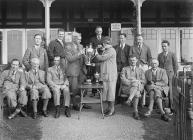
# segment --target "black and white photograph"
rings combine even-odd
[[[0,140],[193,140],[193,0],[0,0]]]

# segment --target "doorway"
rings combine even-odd
[[[86,27],[75,27],[77,32],[80,33],[81,33],[82,37],[82,39],[81,43],[84,47],[90,43],[90,38],[94,36],[95,36],[95,30],[96,26],[88,26]],[[109,27],[102,27],[103,29],[103,36],[108,36],[109,34]]]

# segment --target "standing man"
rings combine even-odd
[[[102,42],[104,38],[102,35],[102,33],[103,31],[101,26],[97,26],[95,30],[96,36],[95,36],[90,39],[90,43],[92,44],[94,50],[95,49],[102,47]]]
[[[47,82],[49,86],[53,92],[54,104],[56,109],[55,118],[59,118],[60,114],[60,98],[62,92],[64,98],[65,112],[66,117],[71,117],[69,105],[70,105],[70,95],[69,86],[69,82],[66,75],[64,70],[61,69],[60,64],[60,58],[59,56],[55,56],[54,59],[54,66],[48,68],[47,77]]]
[[[54,56],[60,56],[61,60],[61,67],[65,69],[66,69],[67,65],[66,64],[65,55],[64,50],[65,52],[65,44],[64,39],[65,33],[64,29],[60,28],[58,30],[58,38],[50,42],[48,49],[48,54],[50,65],[51,66],[55,65],[54,64]]]
[[[36,119],[37,117],[37,104],[39,100],[39,94],[41,94],[41,98],[43,99],[43,106],[42,113],[44,117],[48,117],[47,111],[47,107],[49,99],[51,98],[51,94],[49,89],[45,82],[45,72],[39,69],[39,66],[40,62],[38,58],[32,58],[31,61],[31,68],[27,74],[26,72],[27,87],[26,87],[30,92],[30,96],[33,106],[33,119]]]
[[[35,45],[31,47],[28,47],[24,55],[23,60],[24,61],[22,61],[27,71],[29,71],[31,69],[30,60],[33,58],[38,58],[39,60],[40,69],[44,71],[46,71],[48,67],[48,58],[46,50],[43,48],[42,43],[42,36],[40,34],[36,34],[34,35]]]
[[[130,66],[125,67],[122,69],[121,76],[122,86],[122,90],[123,94],[124,94],[128,95],[128,99],[127,99],[126,103],[129,104],[133,101],[133,109],[134,107],[133,117],[137,120],[141,119],[140,118],[139,116],[138,109],[139,97],[141,97],[141,93],[144,89],[145,81],[145,75],[144,71],[140,68],[136,66],[137,62],[137,60],[136,56],[132,55],[134,56],[130,56],[129,61],[130,59]]]
[[[25,78],[23,72],[19,70],[19,60],[17,59],[13,59],[11,62],[11,68],[8,70],[3,71],[1,75],[0,76],[0,87],[2,88],[2,92],[3,94],[7,99],[8,103],[8,107],[11,108],[16,108],[15,112],[8,117],[9,119],[13,119],[17,114],[21,112],[23,116],[27,116],[25,112],[22,111],[22,107],[26,105],[27,103],[27,97],[25,89]]]
[[[126,39],[126,35],[125,33],[121,33],[119,36],[119,44],[114,47],[116,51],[116,56],[117,66],[118,76],[116,88],[116,99],[115,97],[117,104],[118,102],[118,93],[120,86],[120,74],[122,70],[122,68],[128,66],[129,64],[128,59],[129,61],[129,55],[130,49],[131,47],[125,43]]]
[[[103,100],[106,101],[107,101],[108,105],[107,109],[104,112],[104,113],[106,117],[114,115],[115,111],[114,105],[115,99],[116,86],[117,76],[117,71],[116,56],[116,52],[114,48],[112,47],[111,42],[111,38],[109,37],[104,37],[103,44],[104,48],[105,48],[104,52],[100,55],[101,54],[96,54],[96,58],[99,62],[100,64],[101,78],[103,81],[104,90],[103,91]]]
[[[130,49],[131,47],[125,43],[126,39],[126,35],[125,33],[121,33],[119,36],[119,44],[114,47],[116,51],[116,55],[117,67],[117,71],[120,72],[122,71],[122,68],[128,66],[129,64],[128,59],[129,61],[129,55]]]
[[[134,55],[133,54],[137,56],[138,61],[137,65],[143,69],[144,71],[148,70],[148,65],[149,67],[152,57],[151,52],[149,47],[145,45],[143,41],[143,37],[140,35],[138,35],[137,38],[137,43],[136,43],[137,45],[132,47],[130,53],[130,55]]]
[[[168,85],[168,78],[165,69],[160,68],[158,67],[159,63],[157,59],[152,59],[152,68],[146,71],[145,77],[147,82],[146,89],[150,97],[150,101],[149,105],[148,110],[144,115],[147,117],[150,117],[153,110],[153,107],[155,100],[157,104],[161,114],[161,119],[165,121],[169,121],[170,119],[166,114],[164,110],[163,111],[163,106],[162,101],[163,97],[167,97],[168,95],[169,88]]]
[[[171,110],[175,109],[173,107],[173,97],[172,84],[172,80],[174,76],[177,76],[178,65],[176,56],[173,52],[169,52],[169,50],[168,50],[170,45],[169,41],[165,40],[163,40],[162,43],[162,48],[163,52],[158,55],[159,67],[164,69],[166,70],[169,82],[169,88],[170,86],[169,95],[169,101]]]
[[[81,35],[79,33],[75,33],[75,31],[72,36],[73,42],[68,44],[67,44],[65,52],[65,56],[68,62],[67,73],[68,78],[70,85],[70,90],[72,93],[72,99],[73,107],[75,110],[79,110],[78,106],[75,100],[75,98],[79,91],[78,86],[78,84],[83,82],[85,76],[84,75],[85,71],[84,66],[84,54],[85,52],[82,45],[80,44],[81,40]]]

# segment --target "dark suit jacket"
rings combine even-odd
[[[94,49],[95,49],[99,46],[97,45],[102,45],[102,42],[104,38],[105,37],[101,36],[101,40],[98,40],[96,36],[92,37],[90,40],[90,44],[91,42]]]
[[[177,59],[175,54],[171,52],[168,52],[166,59],[165,58],[163,51],[162,53],[161,53],[158,55],[159,67],[165,69],[167,73],[169,79],[173,79],[171,78],[175,75],[173,74],[177,74],[178,66]]]
[[[117,54],[116,55],[117,68],[118,72],[121,72],[122,68],[128,66],[129,64],[128,58],[129,58],[130,49],[131,47],[129,45],[125,44],[125,46],[123,50],[121,48],[119,43],[118,45],[114,46],[114,50],[115,49]]]
[[[141,52],[138,47],[139,46],[134,46],[131,48],[130,55],[136,55],[138,59],[138,65],[139,63],[146,64],[150,65],[150,64],[152,57],[150,49],[147,45],[143,44],[143,46],[141,50]]]
[[[65,42],[63,42],[64,46],[62,46],[62,44],[56,39],[52,41],[51,41],[48,48],[48,57],[51,64],[52,66],[53,64],[52,65],[54,58],[54,56],[60,56],[61,58],[65,58],[65,53],[64,52],[65,46]]]
[[[162,89],[167,97],[168,95],[169,88],[168,85],[168,79],[165,69],[159,68],[157,68],[156,77],[156,83],[155,81],[156,86],[158,86],[161,91]],[[147,84],[146,87],[147,92],[148,92],[153,89],[152,85],[147,83],[151,83],[152,81],[152,69],[150,69],[146,71],[145,75]]]

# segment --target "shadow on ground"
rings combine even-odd
[[[11,120],[7,119],[8,113],[7,111],[4,111],[4,128],[6,129],[3,129],[3,140],[40,140],[42,135],[41,129],[39,124],[40,124],[41,119],[39,118],[35,120],[30,117],[31,116],[25,117],[25,118],[18,115],[17,117]]]

